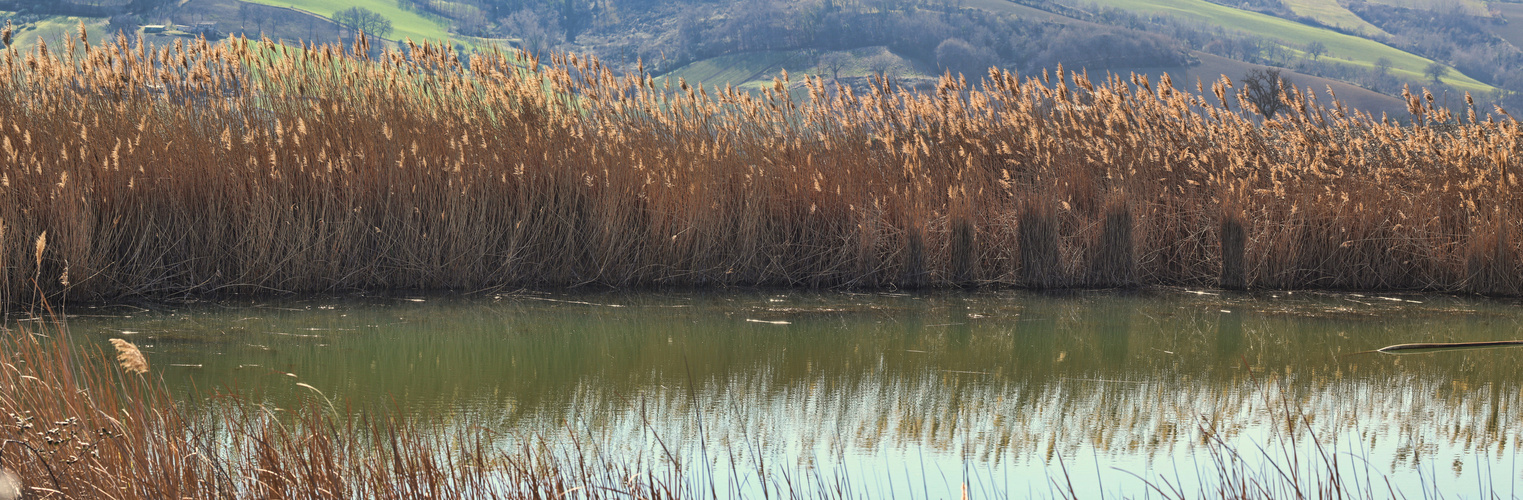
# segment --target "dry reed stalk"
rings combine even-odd
[[[1483,294],[1502,295],[1516,294],[1519,286],[1519,277],[1515,267],[1517,261],[1507,236],[1507,226],[1504,222],[1498,221],[1492,224],[1489,231],[1479,231],[1473,235],[1467,253],[1466,272],[1466,291]]]
[[[951,221],[950,247],[951,279],[952,283],[958,286],[969,286],[975,283],[977,276],[977,252],[973,224],[966,216],[958,216]]]
[[[1099,241],[1095,244],[1090,267],[1092,285],[1102,287],[1129,287],[1137,284],[1133,231],[1134,222],[1130,209],[1124,200],[1119,198],[1108,202],[1104,210],[1104,217],[1100,230]]]
[[[1244,226],[1240,215],[1236,212],[1228,211],[1222,215],[1219,238],[1221,269],[1219,280],[1219,287],[1230,290],[1242,290],[1246,288],[1245,250],[1246,239]]]
[[[1018,224],[1018,244],[1022,285],[1034,288],[1050,288],[1060,286],[1063,280],[1058,249],[1058,236],[1053,210],[1050,205],[1036,202],[1027,204],[1021,212]]]
[[[898,282],[898,287],[906,289],[917,289],[925,287],[928,283],[929,271],[926,261],[925,231],[920,225],[910,226],[905,235],[901,276]]]

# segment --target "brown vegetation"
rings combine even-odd
[[[567,56],[550,64],[489,53],[468,59],[431,44],[366,60],[334,47],[288,47],[265,41],[195,42],[154,50],[120,40],[4,53],[0,88],[0,302],[14,304],[38,297],[103,300],[139,295],[364,289],[554,286],[720,286],[905,287],[972,283],[1043,287],[1181,284],[1285,288],[1410,289],[1516,293],[1522,280],[1515,237],[1517,121],[1451,117],[1428,97],[1409,96],[1412,124],[1376,119],[1290,88],[1288,108],[1264,124],[1243,116],[1230,81],[1206,82],[1215,98],[1174,91],[1172,83],[1114,77],[1095,83],[1082,74],[1027,78],[992,72],[982,89],[945,77],[935,93],[906,93],[884,79],[863,95],[811,78],[802,103],[789,98],[786,80],[759,94],[611,73],[593,61]],[[1224,244],[1242,259],[1223,268]]]

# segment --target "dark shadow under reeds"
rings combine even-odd
[[[1064,286],[1058,248],[1058,233],[1056,225],[1054,210],[1050,203],[1029,202],[1024,205],[1018,221],[1018,243],[1022,284],[1028,287],[1042,289]]]
[[[1098,241],[1094,246],[1090,270],[1091,275],[1090,284],[1097,287],[1107,288],[1130,287],[1137,285],[1136,255],[1134,250],[1133,227],[1134,223],[1130,208],[1122,201],[1107,203]]]
[[[1230,290],[1246,290],[1245,248],[1246,238],[1243,222],[1237,213],[1227,213],[1222,216],[1220,229],[1221,273],[1219,279],[1219,287]]]

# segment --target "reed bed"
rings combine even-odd
[[[744,286],[899,288],[984,285],[1048,288],[1174,285],[1264,288],[1403,289],[1515,294],[1523,290],[1515,227],[1519,124],[1501,110],[1450,114],[1427,93],[1408,95],[1412,116],[1399,121],[1362,114],[1306,88],[1287,92],[1290,110],[1261,123],[1227,78],[1180,91],[1171,80],[1056,72],[1033,77],[992,70],[978,86],[948,74],[935,92],[910,93],[883,79],[866,92],[786,75],[758,94],[610,71],[597,61],[565,55],[542,61],[515,54],[461,54],[428,42],[402,51],[278,44],[267,40],[189,41],[155,49],[119,38],[92,45],[83,33],[63,46],[5,52],[0,74],[0,304],[246,293],[425,288]]]

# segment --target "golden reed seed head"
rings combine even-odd
[[[47,232],[43,231],[36,240],[34,246],[34,257],[36,265],[40,267],[41,265],[42,257],[47,245]]]
[[[143,374],[147,373],[149,370],[148,362],[137,346],[123,339],[114,338],[109,340],[118,352],[117,359],[123,370],[130,373]]]

